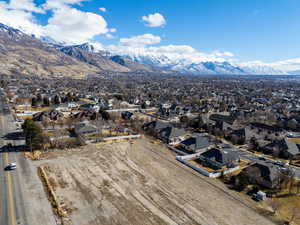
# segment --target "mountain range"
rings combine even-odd
[[[192,63],[185,58],[173,59],[165,55],[152,55],[146,52],[138,55],[129,55],[125,53],[116,55],[112,52],[102,51],[97,51],[92,44],[86,43],[79,45],[66,45],[56,42],[50,37],[35,38],[35,36],[26,34],[17,29],[1,24],[0,25],[0,73],[9,75],[12,74],[50,76],[68,76],[76,78],[81,78],[90,75],[95,75],[105,73],[130,73],[134,72],[159,73],[179,73],[195,75],[231,74],[248,75],[252,74],[265,75],[277,75],[298,74],[300,70],[290,72],[279,70],[268,65],[251,63],[245,63],[237,64],[224,61],[223,62],[211,61]]]

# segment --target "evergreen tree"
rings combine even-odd
[[[38,149],[40,149],[45,141],[44,139],[43,132],[40,126],[31,119],[26,119],[22,127],[23,128],[25,137],[26,143],[27,148],[31,151]]]
[[[50,106],[50,103],[49,98],[45,97],[43,99],[43,105],[46,106]]]
[[[42,102],[42,96],[39,92],[37,95],[37,100],[38,102]]]
[[[32,98],[32,102],[31,105],[32,107],[36,107],[37,105],[37,98],[33,97],[35,98]]]
[[[59,103],[60,105],[60,99],[58,95],[55,95],[54,100],[54,104],[58,105]]]

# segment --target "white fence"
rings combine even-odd
[[[85,143],[96,143],[106,141],[114,140],[129,139],[134,139],[139,138],[142,136],[140,135],[127,135],[129,136],[124,136],[108,137],[104,138],[85,141]]]
[[[176,160],[193,169],[203,175],[209,177],[215,178],[220,177],[223,173],[223,175],[231,173],[240,169],[240,166],[235,167],[233,168],[227,169],[221,172],[209,172],[206,170],[202,168],[196,166],[189,162],[187,161],[195,159],[199,157],[201,153],[196,153],[194,154],[186,155],[182,156],[178,156],[177,155]]]
[[[188,154],[184,152],[179,150],[176,148],[169,145],[167,146],[171,151],[175,152],[180,155],[188,155]]]
[[[134,139],[139,138],[142,136],[138,134],[139,135],[135,135],[121,136],[111,137],[103,138],[104,141],[114,140],[127,139]]]

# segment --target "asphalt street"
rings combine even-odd
[[[6,137],[7,135],[15,131],[16,129],[13,119],[8,106],[5,100],[5,97],[1,91],[0,94],[0,146],[1,150],[0,155],[0,196],[0,225],[31,225],[26,221],[25,208],[23,201],[23,197],[21,189],[20,177],[21,171],[17,169],[15,170],[6,170],[6,168],[9,163],[18,161],[18,158],[20,153],[16,152],[16,149],[11,147],[9,148],[7,147],[7,143],[11,142],[13,146],[19,141],[9,140]]]

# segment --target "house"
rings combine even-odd
[[[216,148],[213,148],[201,154],[200,155],[199,159],[205,166],[210,167],[214,169],[233,168],[237,166],[238,164],[239,159],[239,155],[236,152],[232,151],[226,150],[226,148],[221,150]]]
[[[64,118],[64,115],[60,112],[56,110],[49,110],[47,111],[40,112],[33,114],[32,120],[33,119],[35,121],[43,121],[47,120],[58,121],[56,120],[60,119]]]
[[[214,114],[210,115],[209,119],[216,122],[216,126],[221,129],[224,130],[225,130],[230,127],[234,126],[234,125],[236,118],[231,115]]]
[[[292,142],[285,138],[285,139],[281,141],[283,146],[282,150],[282,154],[284,158],[293,159],[300,159],[300,150],[296,143]]]
[[[225,130],[225,138],[229,140],[234,144],[244,144],[245,142],[245,128],[241,129],[234,130],[230,129],[229,128],[226,132]]]
[[[77,136],[82,136],[80,135],[86,136],[90,136],[99,134],[99,128],[94,125],[90,124],[90,123],[86,121],[84,122],[83,122],[75,124],[74,131]]]
[[[74,117],[74,118],[82,121],[83,120],[96,120],[100,118],[101,118],[101,117],[100,113],[97,112],[93,110],[84,110],[80,112],[79,112],[72,116]]]
[[[276,157],[280,157],[290,159],[295,159],[300,158],[300,151],[297,145],[286,138],[280,140],[274,141],[262,147],[263,152],[266,154],[271,154],[275,156]]]
[[[160,130],[158,136],[159,139],[166,143],[171,144],[177,144],[181,142],[185,138],[186,134],[185,130],[183,129],[176,128],[171,126],[172,127],[166,127]]]
[[[273,126],[262,123],[258,123],[257,122],[253,123],[250,123],[250,125],[249,127],[252,133],[260,138],[264,138],[268,137],[270,139],[275,139],[283,133],[283,129],[277,126]]]
[[[213,144],[208,136],[194,136],[196,137],[191,137],[180,142],[180,146],[186,150],[186,151],[190,153],[194,153],[198,151],[199,150],[207,148]]]
[[[157,135],[160,130],[167,127],[170,127],[173,126],[169,123],[158,121],[151,121],[151,122],[144,124],[143,127],[144,130],[149,133],[154,133],[152,134]]]
[[[272,164],[269,164],[264,162],[260,162],[252,165],[245,169],[244,172],[247,176],[249,180],[249,182],[253,184],[257,184],[271,189],[276,187],[280,182],[280,173],[277,167]]]

